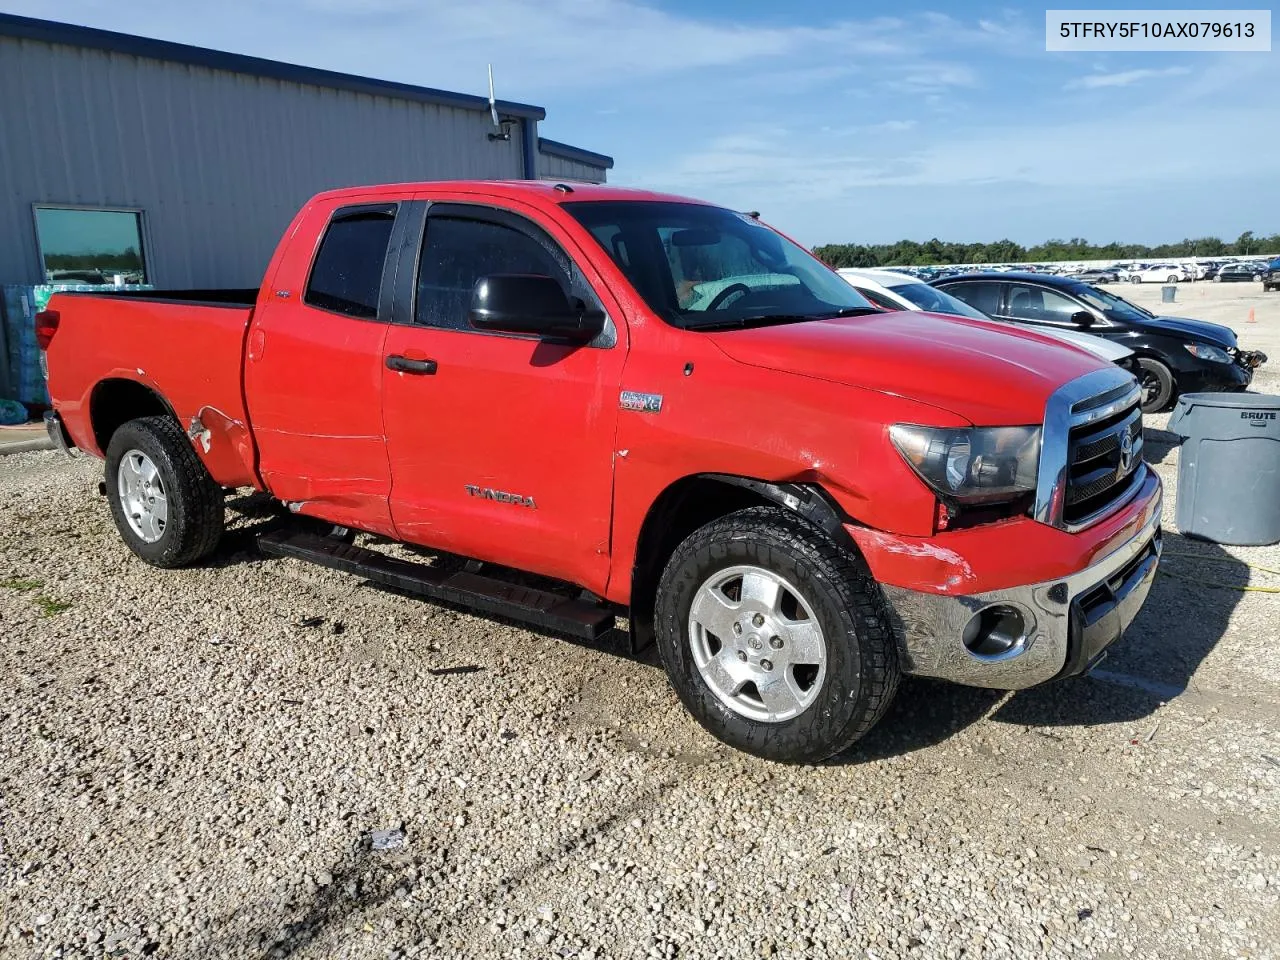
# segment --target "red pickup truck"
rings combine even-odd
[[[261,537],[265,552],[316,561],[451,604],[521,619],[552,631],[596,638],[625,613],[636,644],[655,642],[679,699],[714,736],[775,761],[814,762],[847,748],[883,715],[904,673],[1012,690],[1086,672],[1131,621],[1147,594],[1160,555],[1160,483],[1143,462],[1140,390],[1131,376],[1076,349],[994,323],[913,312],[878,312],[827,266],[753,216],[696,201],[596,185],[458,182],[376,186],[320,194],[291,223],[257,290],[56,295],[37,320],[54,400],[48,427],[56,442],[105,458],[105,488],[120,535],[142,560],[164,568],[198,562],[218,547],[226,490],[256,487],[308,518]],[[378,537],[417,544],[468,562],[417,565],[378,551]],[[356,547],[345,531],[372,533]]]

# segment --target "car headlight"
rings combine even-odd
[[[996,502],[1011,500],[1036,489],[1042,430],[1036,426],[985,428],[941,428],[904,424],[890,426],[890,438],[902,456],[927,485],[944,498],[969,503]]]
[[[1195,344],[1184,344],[1185,349],[1198,359],[1222,363],[1231,363],[1231,356],[1223,349],[1215,346]]]

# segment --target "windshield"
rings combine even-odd
[[[953,296],[939,289],[923,283],[910,283],[889,287],[897,294],[909,300],[924,311],[965,317],[974,319],[987,320],[991,318],[975,308]]]
[[[803,249],[747,215],[712,206],[688,203],[655,201],[571,202],[562,206],[590,232],[656,314],[674,326],[691,329],[744,326],[878,312],[842,278]]]
[[[1140,322],[1155,317],[1152,313],[1116,295],[1101,289],[1092,286],[1074,291],[1080,298],[1092,306],[1096,307],[1111,315],[1116,319]]]

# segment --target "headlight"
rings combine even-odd
[[[1231,358],[1224,349],[1215,346],[1195,344],[1184,344],[1185,349],[1198,359],[1223,363],[1231,363]]]
[[[1040,450],[1041,429],[1033,426],[988,428],[940,428],[903,424],[890,426],[890,437],[899,452],[922,480],[942,497],[970,503],[1006,501],[1035,490]]]

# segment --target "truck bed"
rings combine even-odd
[[[258,290],[174,290],[56,293],[46,308],[59,314],[59,327],[48,349],[51,394],[59,398],[59,409],[69,434],[79,448],[103,456],[90,414],[108,408],[114,396],[143,387],[170,409],[184,429],[194,428],[196,450],[215,480],[224,486],[257,486],[255,458],[243,393],[243,359],[246,336]]]

